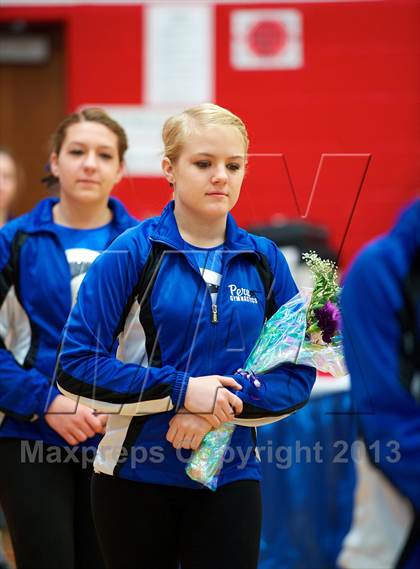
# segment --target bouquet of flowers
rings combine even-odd
[[[266,323],[251,353],[244,364],[244,369],[237,370],[246,380],[251,381],[258,390],[263,381],[257,376],[273,369],[283,362],[308,365],[337,377],[346,374],[340,329],[340,315],[338,305],[338,299],[340,290],[336,266],[332,261],[322,260],[314,251],[302,255],[314,278],[314,289],[303,289],[282,306]],[[211,431],[205,436],[199,449],[193,452],[186,469],[188,476],[213,490],[217,488],[218,475],[223,463],[223,458],[235,428],[234,423],[225,423],[220,427]]]

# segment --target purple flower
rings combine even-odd
[[[322,340],[328,344],[331,343],[333,337],[340,327],[340,314],[338,309],[336,305],[329,300],[322,308],[316,309],[314,311],[315,316],[317,320],[318,325],[322,333]]]

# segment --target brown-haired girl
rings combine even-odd
[[[110,193],[123,174],[123,157],[128,143],[122,127],[100,109],[89,108],[67,116],[53,135],[49,179],[59,186],[59,197],[44,199],[30,212],[8,223],[0,233],[0,423],[0,498],[9,526],[18,568],[51,568],[102,567],[103,563],[95,535],[89,504],[90,462],[107,419],[106,415],[98,415],[82,404],[76,406],[59,392],[53,381],[56,353],[64,325],[77,294],[78,287],[91,263],[119,234],[137,223]]]

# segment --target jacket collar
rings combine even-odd
[[[54,206],[60,199],[56,197],[43,199],[39,202],[32,211],[28,225],[25,227],[25,231],[31,233],[35,233],[39,231],[52,231],[54,224],[52,210]],[[126,229],[138,223],[138,222],[135,218],[131,217],[121,202],[115,198],[111,197],[108,202],[108,204],[113,214],[111,224],[116,233],[120,233]]]
[[[174,201],[171,201],[164,209],[160,217],[157,225],[151,236],[152,239],[166,244],[173,248],[180,250],[184,249],[184,241],[180,235],[174,214]],[[250,238],[248,233],[244,230],[238,227],[231,214],[229,213],[227,218],[225,246],[228,251],[230,250],[235,253],[240,252],[256,253],[255,243]]]

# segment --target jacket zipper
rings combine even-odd
[[[226,263],[224,267],[223,268],[222,274],[219,286],[219,290],[216,302],[214,305],[212,302],[211,309],[212,310],[211,317],[211,323],[214,324],[219,324],[218,303],[222,289],[222,285],[225,279],[225,277],[227,273],[228,266],[230,262],[233,257],[231,257]],[[233,256],[237,257],[240,253],[241,252],[239,252]]]
[[[216,302],[211,304],[211,323],[214,324],[218,324],[219,322],[218,305],[219,298],[222,291],[222,286],[224,279],[225,281],[225,276],[227,272],[229,262],[227,262],[223,268],[221,278],[219,285],[219,290]],[[211,294],[210,297],[211,299]]]
[[[218,323],[218,309],[217,304],[212,304],[212,312],[211,323],[216,324]]]

